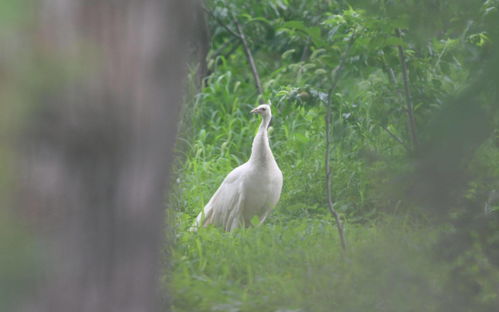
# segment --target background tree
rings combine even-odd
[[[187,46],[193,30],[191,22],[198,8],[189,1],[74,1],[25,1],[15,5],[1,4],[0,12],[12,17],[3,45],[6,51],[1,60],[7,96],[1,100],[23,108],[1,108],[17,118],[18,124],[11,123],[11,133],[17,133],[16,151],[11,153],[10,165],[18,175],[15,197],[10,201],[16,215],[27,221],[37,247],[29,252],[37,261],[33,277],[25,279],[35,285],[23,297],[9,298],[1,304],[10,311],[159,311],[158,291],[160,246],[163,224],[163,203],[182,96]],[[13,239],[9,246],[27,242]]]

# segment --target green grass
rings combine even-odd
[[[177,234],[175,246],[171,252],[172,270],[168,280],[173,302],[173,311],[374,311],[432,311],[436,309],[438,296],[442,291],[444,269],[436,265],[431,256],[435,233],[404,223],[403,219],[363,226],[347,226],[349,248],[346,254],[342,253],[336,232],[329,220],[313,219],[297,219],[289,222],[278,222],[225,234],[216,228],[208,228],[196,233],[182,231]]]

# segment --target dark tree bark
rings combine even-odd
[[[35,295],[19,308],[23,311],[90,311],[95,312],[157,311],[160,245],[163,225],[164,196],[175,137],[185,75],[186,48],[191,36],[191,22],[196,8],[184,0],[100,1],[90,0],[42,1],[36,3],[36,32],[31,43],[36,61],[48,67],[43,72],[53,84],[39,92],[20,145],[21,157],[18,209],[36,222],[41,249],[45,255],[44,272],[37,281]]]

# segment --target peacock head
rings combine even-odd
[[[271,110],[270,105],[266,104],[262,104],[252,110],[251,109],[251,113],[254,113],[262,115],[263,117],[267,117],[271,116]]]

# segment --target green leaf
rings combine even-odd
[[[385,46],[400,46],[405,47],[406,45],[402,38],[392,36],[392,37],[387,38],[384,43],[385,43]]]
[[[258,217],[257,216],[253,216],[250,221],[252,225],[252,226],[256,226],[259,225],[260,221]]]
[[[319,27],[315,26],[313,26],[309,27],[304,24],[304,22],[300,21],[292,20],[294,21],[290,21],[283,23],[282,27],[301,31],[308,35],[314,44],[315,46],[319,47],[323,46],[323,39],[321,36],[321,31]]]
[[[283,59],[286,59],[293,54],[296,50],[295,49],[291,49],[286,51],[282,54],[281,58]]]

